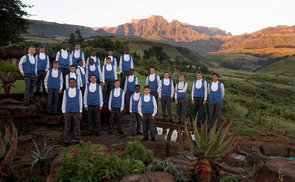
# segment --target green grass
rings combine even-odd
[[[24,80],[17,80],[14,85],[11,89],[11,93],[24,93],[25,89],[25,87]],[[0,89],[0,94],[3,94],[4,93],[3,88]]]

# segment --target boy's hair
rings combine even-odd
[[[108,48],[107,51],[107,52],[112,51],[114,50],[112,48]]]
[[[92,49],[91,52],[93,51],[96,52],[96,50],[94,49]]]
[[[202,72],[201,71],[197,71],[197,74],[202,74]]]
[[[138,87],[140,88],[140,86],[141,85],[137,84],[136,83],[135,88]]]
[[[111,60],[111,58],[110,57],[106,57],[106,60]]]
[[[82,61],[82,59],[78,59],[77,62],[77,63],[81,61]]]
[[[58,64],[58,61],[54,60],[56,61],[53,61],[53,64]]]
[[[80,45],[80,43],[78,42],[76,42],[75,45]]]
[[[163,73],[165,74],[166,73],[170,74],[167,72],[169,71],[164,71]]]
[[[45,48],[44,44],[43,46],[42,44],[40,47],[39,45],[39,50],[41,48]]]
[[[93,75],[96,79],[97,78],[95,74],[91,74],[89,78],[93,77]]]
[[[184,74],[179,74],[179,77],[185,77]]]
[[[36,46],[30,45],[28,49],[32,48],[36,48],[34,47]]]
[[[132,68],[130,69],[128,70],[130,71],[134,71],[134,69]]]
[[[116,82],[121,82],[119,81],[121,80],[117,79],[113,82],[115,83]]]
[[[90,61],[94,61],[93,57],[92,59],[91,57],[89,60],[90,63]]]
[[[219,77],[219,74],[215,72],[210,75],[214,76],[215,74],[215,76]]]
[[[72,68],[72,67],[76,68],[75,65],[70,65],[69,69],[70,68]]]
[[[151,68],[156,69],[152,66],[151,65],[149,69],[153,69]]]
[[[74,78],[69,78],[69,82],[72,80],[74,80],[76,83],[76,79]]]
[[[149,85],[145,85],[144,88],[145,89],[150,89],[150,86]]]
[[[66,42],[62,42],[61,45],[66,44],[68,44]]]

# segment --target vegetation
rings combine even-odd
[[[219,180],[218,164],[224,161],[233,151],[237,144],[235,135],[228,136],[231,123],[227,124],[223,123],[217,130],[217,122],[215,122],[213,128],[209,129],[207,122],[201,127],[201,131],[199,131],[196,125],[197,121],[195,121],[192,128],[186,122],[183,138],[180,134],[180,141],[183,141],[183,143],[193,154],[193,158],[186,155],[186,154],[183,150],[183,155],[188,159],[195,162],[194,170],[193,174],[194,174],[195,181],[210,182]],[[193,131],[193,135],[191,135],[191,130]],[[180,128],[178,133],[181,133]]]
[[[132,141],[127,143],[126,147],[123,152],[123,158],[126,159],[133,159],[142,161],[145,165],[149,165],[153,160],[154,159],[153,152],[150,150],[145,148],[144,145],[136,141]]]
[[[0,71],[0,80],[1,88],[3,88],[5,94],[10,94],[11,87],[15,86],[13,85],[16,81],[16,75],[14,73],[8,72],[4,72]]]

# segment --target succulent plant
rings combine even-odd
[[[1,86],[4,90],[5,95],[6,94],[9,94],[10,92],[11,87],[15,86],[13,85],[16,81],[17,77],[17,75],[11,72],[8,72],[0,71],[0,80]]]

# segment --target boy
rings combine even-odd
[[[203,123],[204,119],[204,106],[206,103],[208,90],[207,92],[207,84],[206,80],[202,79],[202,72],[200,71],[198,71],[196,75],[196,79],[193,83],[191,97],[192,95],[192,102],[194,106],[194,114],[198,113],[198,122],[197,124],[199,125]]]
[[[157,112],[157,105],[156,100],[154,96],[150,94],[151,91],[149,86],[147,84],[144,88],[144,95],[141,96],[139,100],[138,107],[138,112],[143,122],[143,132],[144,136],[143,141],[145,141],[149,139],[149,135],[148,132],[150,132],[152,142],[156,140],[156,134],[154,118]]]
[[[101,72],[100,67],[95,64],[94,59],[90,58],[89,60],[89,64],[87,64],[86,73],[86,79],[89,80],[91,75],[95,75],[97,79],[97,83],[99,83],[103,80],[101,80],[102,76],[101,78]]]
[[[176,122],[180,123],[184,123],[186,116],[186,99],[187,83],[183,74],[180,74],[179,77],[179,81],[175,86],[175,102],[177,106],[177,111],[178,121]]]
[[[104,65],[106,65],[107,61],[107,59],[109,57],[111,60],[112,67],[113,65],[115,69],[115,72],[117,72],[117,61],[115,57],[113,55],[113,50],[112,49],[108,49],[107,53],[108,55],[108,57],[107,56],[104,60]]]
[[[78,60],[82,60],[82,66],[80,67],[85,67],[85,60],[84,53],[81,49],[80,43],[75,43],[75,49],[72,51],[70,56],[72,61],[70,64],[72,64],[76,66],[78,65]]]
[[[94,50],[95,49],[91,50],[91,54],[87,59],[86,66],[88,66],[91,59],[95,60],[94,61],[94,63],[99,69],[100,67],[100,60],[98,56],[97,58],[96,51]],[[98,80],[98,77],[97,78]]]
[[[111,63],[111,58],[109,57],[106,58],[106,63],[103,67],[102,72],[102,81],[105,85],[103,90],[104,98],[104,104],[107,105],[108,105],[107,103],[109,98],[109,94],[113,87],[114,83],[114,82],[117,78],[117,74],[116,73],[115,68]]]
[[[154,96],[156,100],[156,101],[158,105],[158,93],[161,83],[159,75],[155,74],[155,68],[151,66],[149,70],[150,74],[146,77],[146,85],[149,85],[150,87],[150,94]]]
[[[138,83],[138,79],[135,75],[134,77],[134,71],[135,70],[131,69],[130,68],[129,75],[125,81],[124,87],[125,95],[125,100],[126,110],[129,111],[130,98],[131,96],[135,91],[135,87]]]
[[[82,59],[80,59],[77,61],[78,67],[77,65],[76,74],[79,75],[77,76],[81,78],[81,84],[80,89],[82,92],[83,93],[84,93],[85,87],[88,82],[88,79],[86,79],[86,75],[83,65]]]
[[[43,46],[42,45],[39,49],[39,55],[38,53],[35,57],[37,64],[37,73],[38,75],[36,85],[36,91],[37,95],[40,95],[40,90],[41,84],[42,82],[43,93],[45,92],[45,88],[44,79],[48,70],[50,65],[49,62],[49,58],[47,54],[45,52],[45,47]]]
[[[81,139],[80,130],[80,121],[82,117],[82,94],[80,90],[76,87],[76,81],[74,78],[70,78],[69,81],[69,86],[70,87],[65,90],[64,91],[62,105],[62,112],[64,116],[65,121],[64,132],[64,145],[67,146],[70,144],[70,136],[69,138],[71,127],[72,122],[73,124],[76,143],[77,145],[79,143]]]
[[[140,132],[141,128],[140,116],[138,112],[138,104],[139,100],[142,95],[140,92],[140,85],[136,84],[138,85],[135,85],[135,92],[131,95],[130,104],[130,110],[129,110],[131,114],[132,126],[132,136],[135,136],[136,134],[141,135],[142,133]]]
[[[124,54],[120,57],[119,66],[121,77],[121,88],[125,88],[125,81],[127,76],[129,76],[130,70],[134,68],[133,65],[133,61],[132,57],[129,53],[129,49],[127,48],[124,49]]]
[[[111,113],[110,112],[109,125],[109,134],[111,135],[113,134],[112,130],[112,126],[114,122],[115,117],[117,117],[118,121],[118,133],[120,134],[124,134],[123,130],[122,132],[121,117],[121,112],[123,111],[124,107],[124,98],[125,94],[123,90],[120,87],[120,82],[119,80],[115,80],[114,84],[114,88],[111,92],[109,98],[108,108]]]
[[[59,65],[59,68],[62,73],[63,76],[63,80],[65,80],[65,76],[69,73],[69,66],[70,66],[72,61],[71,58],[70,53],[67,49],[67,44],[66,42],[62,42],[61,46],[61,50],[58,51],[56,55],[56,59],[54,60],[58,61]]]
[[[209,127],[212,128],[217,119],[217,125],[219,126],[221,125],[222,113],[222,100],[224,96],[225,92],[224,84],[219,81],[218,80],[219,75],[217,73],[213,73],[212,76],[212,82],[208,84],[209,88]]]
[[[74,65],[71,65],[69,69],[71,71],[66,75],[65,80],[65,85],[66,89],[69,88],[69,80],[70,78],[74,78],[76,82],[75,86],[78,88],[80,88],[82,84],[80,83],[82,82],[80,76],[76,73],[76,69]]]
[[[34,104],[35,102],[34,103],[33,97],[35,85],[37,74],[37,66],[36,61],[34,55],[35,51],[35,47],[31,46],[30,46],[28,50],[28,54],[25,55],[21,58],[18,66],[21,74],[24,78],[25,82],[25,86],[24,103],[27,107],[30,104]]]
[[[101,126],[101,117],[100,113],[102,109],[103,105],[103,100],[101,86],[95,82],[97,81],[97,80],[95,75],[91,75],[90,78],[90,83],[87,84],[84,95],[84,107],[88,114],[88,131],[86,135],[91,135],[93,132],[93,128],[95,125],[95,132],[96,136],[99,136],[99,134]]]
[[[161,101],[162,110],[163,120],[164,122],[169,121],[173,123],[173,118],[172,114],[171,101],[173,97],[174,93],[174,86],[173,81],[169,78],[169,74],[166,70],[164,73],[164,77],[161,81],[161,85],[159,89],[159,97]],[[167,114],[168,112],[168,116]]]
[[[53,68],[48,71],[44,80],[45,88],[48,95],[47,111],[48,115],[56,115],[57,113],[57,109],[58,103],[59,93],[62,93],[63,83],[63,77],[61,71],[58,70],[58,63],[59,62],[55,61],[53,63]]]

